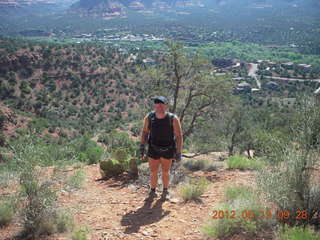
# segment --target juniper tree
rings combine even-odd
[[[142,96],[142,101],[146,106],[141,110],[145,111],[149,108],[148,101],[152,96],[159,95],[163,95],[172,100],[170,111],[174,113],[179,117],[182,124],[184,139],[189,138],[196,130],[198,131],[206,122],[214,120],[219,114],[227,109],[230,102],[232,84],[230,75],[216,76],[213,71],[212,65],[208,59],[198,52],[189,52],[185,50],[183,45],[178,42],[169,41],[166,43],[167,51],[163,53],[158,64],[146,66],[146,69],[139,69],[139,79],[142,87],[138,90]]]

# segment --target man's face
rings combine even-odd
[[[166,112],[168,105],[163,103],[159,101],[155,101],[154,104],[154,110],[159,113],[163,113]]]

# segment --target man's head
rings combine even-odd
[[[162,96],[158,96],[153,98],[152,98],[154,102],[154,110],[159,113],[163,113],[167,111],[169,104],[169,103],[168,99]]]

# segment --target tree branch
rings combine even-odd
[[[194,95],[192,95],[193,88],[191,87],[189,90],[189,92],[186,104],[181,113],[180,118],[180,122],[182,123],[183,121],[186,109],[188,108]]]
[[[199,116],[203,113],[202,110],[207,107],[214,103],[215,101],[213,100],[211,101],[207,102],[209,103],[204,104],[198,108],[196,112],[195,111],[192,117],[191,123],[190,123],[188,128],[184,133],[183,138],[184,136],[184,139],[188,137],[191,133],[192,132],[196,121]]]
[[[182,157],[187,158],[193,158],[199,156],[203,154],[207,154],[211,152],[212,151],[206,151],[204,152],[199,152],[195,153],[192,155],[182,155]]]
[[[172,108],[173,113],[175,113],[177,104],[177,100],[180,86],[181,78],[180,74],[179,76],[178,67],[178,53],[176,52],[173,53],[174,68],[174,72],[176,80],[176,84],[174,93],[174,97],[173,110]]]

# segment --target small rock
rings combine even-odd
[[[179,203],[179,199],[177,198],[173,198],[169,200],[171,201],[169,202],[174,203]]]
[[[99,231],[100,230],[106,229],[103,227],[97,227],[94,229]]]
[[[137,187],[135,185],[131,184],[128,186],[128,190],[129,189],[132,191],[136,192],[137,191]]]

